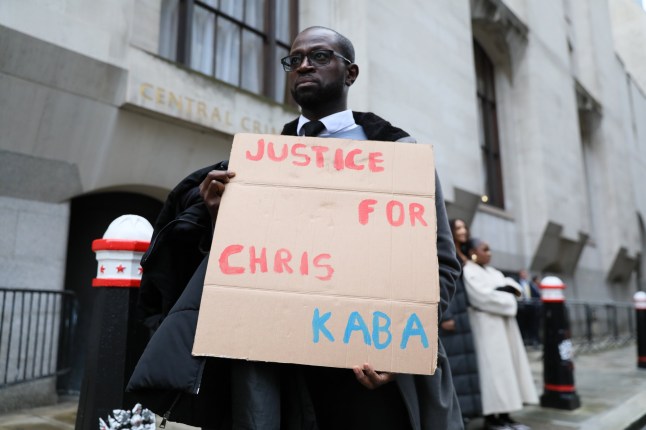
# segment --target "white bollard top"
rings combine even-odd
[[[109,226],[102,239],[97,239],[92,242],[92,249],[95,253],[98,264],[97,271],[97,277],[92,280],[92,287],[139,287],[143,271],[140,261],[144,252],[148,249],[153,232],[153,227],[145,218],[135,215],[124,215],[115,219]]]
[[[565,285],[561,279],[555,276],[547,276],[541,280],[540,284],[541,288],[565,288]]]
[[[646,309],[646,292],[640,291],[639,291],[634,294],[633,298],[635,303],[635,309]]]
[[[563,292],[566,286],[561,279],[555,276],[547,276],[542,279],[539,286],[541,290],[541,300],[544,302],[564,302],[565,298]]]
[[[103,239],[130,240],[149,242],[151,239],[153,232],[153,227],[146,219],[140,216],[128,214],[129,215],[123,215],[113,220],[103,236]]]

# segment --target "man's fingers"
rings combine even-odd
[[[224,191],[224,184],[229,183],[230,179],[235,176],[235,172],[229,171],[212,170],[207,175],[199,187],[200,193],[205,200],[211,197],[215,194],[220,197]]]
[[[218,196],[222,196],[223,193],[225,189],[225,184],[217,180],[213,179],[210,183],[209,188],[207,191],[207,194],[215,193]]]
[[[221,198],[225,190],[225,185],[235,176],[235,172],[230,171],[211,170],[199,186],[199,192],[207,207],[213,221],[216,219],[219,208]]]
[[[230,179],[234,177],[235,176],[235,172],[230,171],[212,170],[207,174],[207,178],[218,181],[224,183],[228,183]]]
[[[363,371],[366,376],[373,382],[379,382],[380,378],[378,377],[380,376],[374,369],[371,365],[366,363],[363,367]]]
[[[362,368],[358,366],[354,366],[353,369],[357,381],[367,388],[372,389],[376,388],[372,382],[364,372]]]
[[[379,387],[391,381],[395,378],[395,374],[386,372],[377,373],[370,364],[366,363],[362,366],[354,366],[353,369],[356,378],[361,384],[370,389],[374,389]]]

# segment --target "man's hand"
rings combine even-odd
[[[223,193],[225,189],[225,185],[235,176],[235,173],[230,171],[212,170],[207,175],[199,187],[199,191],[211,216],[212,221],[215,222]]]
[[[375,389],[394,380],[396,374],[387,372],[376,372],[371,364],[366,363],[362,366],[354,366],[353,369],[356,379],[364,386],[369,389]]]

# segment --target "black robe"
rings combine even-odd
[[[150,249],[142,261],[144,272],[141,286],[142,318],[155,331],[131,377],[128,388],[144,406],[161,415],[170,414],[170,420],[197,426],[222,429],[232,428],[232,422],[246,421],[253,428],[310,429],[325,428],[325,422],[317,422],[315,410],[324,410],[329,404],[321,405],[316,396],[310,396],[312,384],[320,380],[308,370],[310,366],[270,363],[259,363],[213,358],[193,357],[191,353],[207,260],[208,245],[211,235],[209,214],[195,189],[212,168],[227,169],[224,162],[197,171],[182,181],[171,193],[156,224]],[[398,374],[395,381],[374,391],[385,390],[386,398],[397,399],[412,429],[462,429],[463,425],[445,353],[441,341],[438,350],[438,366],[434,376]],[[440,282],[440,313],[446,309],[455,289],[455,282],[460,272],[448,223],[441,188],[436,175],[437,240]],[[362,126],[369,140],[394,141],[407,138],[407,133],[373,114],[354,112],[355,122]],[[385,408],[377,403],[367,403],[368,409],[360,412],[367,416]],[[332,374],[342,374],[343,383],[354,377],[349,369],[332,369]],[[295,136],[297,120],[284,125],[283,134]],[[172,308],[166,316],[164,311],[170,304]],[[186,251],[177,251],[178,243]],[[173,305],[172,301],[179,294],[179,298]],[[189,280],[186,273],[193,273]]]

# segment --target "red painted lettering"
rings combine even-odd
[[[266,273],[268,270],[266,254],[266,248],[262,247],[260,257],[256,257],[256,249],[254,246],[250,246],[249,253],[250,261],[249,265],[251,273],[256,273],[256,265],[260,265],[260,273]]]
[[[277,162],[282,161],[286,159],[288,154],[288,149],[286,144],[282,144],[281,152],[280,156],[277,157],[275,153],[274,143],[269,141],[268,146],[268,157],[272,160]]]
[[[334,159],[334,168],[338,171],[343,170],[344,166],[343,150],[339,148],[340,149],[336,149]]]
[[[307,252],[303,252],[301,256],[300,271],[301,275],[308,275],[309,273],[309,259],[308,254]]]
[[[389,223],[393,226],[401,226],[404,221],[404,210],[403,205],[400,201],[392,200],[387,203],[386,210],[387,218]],[[399,212],[399,217],[395,220],[393,215],[394,207],[397,207]]]
[[[378,165],[379,163],[383,163],[383,158],[379,158],[383,156],[384,155],[380,152],[373,152],[369,153],[369,170],[372,172],[379,172],[384,171],[384,168]]]
[[[417,219],[424,226],[429,226],[423,218],[424,210],[424,205],[417,203],[410,203],[409,206],[410,218],[410,222],[412,226],[416,226],[415,220]]]
[[[318,275],[311,274],[318,279],[325,281],[331,279],[335,269],[326,261],[331,259],[330,254],[320,254],[310,261],[309,251],[304,251],[300,254],[300,258],[298,270],[300,275],[305,276],[310,276],[310,267],[323,270],[317,270]],[[269,272],[269,267],[267,253],[267,248],[262,247],[248,246],[248,264],[249,272],[256,275]],[[242,252],[246,247],[236,244],[225,247],[221,253],[219,259],[219,263],[220,269],[223,274],[232,275],[244,273],[247,268],[239,266],[233,266],[230,261],[231,257]],[[295,272],[290,265],[294,254],[289,250],[285,248],[279,248],[273,255],[273,272],[279,274],[291,274]],[[294,265],[299,260],[294,259]]]
[[[292,155],[295,157],[302,157],[304,161],[295,161],[297,160],[292,161],[293,164],[297,166],[308,166],[311,160],[310,156],[306,154],[298,152],[298,150],[305,148],[306,148],[306,145],[301,143],[297,143],[292,146],[291,151]]]
[[[230,266],[228,260],[230,255],[239,253],[245,248],[241,245],[229,245],[224,249],[220,255],[219,260],[219,265],[222,273],[227,274],[239,274],[244,273],[244,267]]]
[[[373,199],[363,199],[359,204],[358,210],[359,216],[359,220],[360,224],[365,225],[368,223],[369,213],[375,212],[373,206],[378,202]]]
[[[264,150],[264,141],[263,139],[259,139],[257,143],[257,151],[255,155],[251,154],[251,153],[248,149],[246,152],[246,158],[249,160],[254,161],[258,161],[263,158]]]
[[[291,261],[292,255],[290,251],[284,248],[281,248],[276,251],[274,259],[274,271],[277,273],[283,273],[284,269],[288,273],[294,273],[288,263]]]
[[[391,200],[386,205],[385,209],[387,221],[391,226],[398,227],[403,225],[406,220],[406,211],[402,202],[395,200]],[[418,225],[425,227],[429,226],[424,217],[425,208],[423,204],[415,202],[411,202],[408,206],[410,224],[413,228]],[[358,208],[358,216],[360,224],[365,225],[369,222],[370,213],[375,212],[375,207],[379,202],[373,199],[365,199],[360,201]]]
[[[355,156],[360,154],[363,152],[359,149],[355,149],[348,152],[348,153],[345,158],[345,165],[348,169],[359,170],[363,170],[365,166],[363,165],[357,165],[355,162]]]
[[[253,161],[260,161],[264,159],[266,145],[267,158],[272,161],[277,162],[291,161],[293,165],[302,167],[309,166],[314,158],[317,168],[326,168],[326,162],[326,153],[330,152],[330,148],[322,145],[316,145],[309,147],[305,144],[301,143],[289,144],[285,143],[279,144],[272,142],[266,142],[262,139],[258,139],[255,151],[249,150],[245,151],[246,159]],[[331,162],[335,170],[340,171],[346,169],[361,171],[368,165],[368,169],[372,172],[381,172],[385,170],[383,166],[384,161],[382,152],[368,152],[367,161],[362,158],[364,151],[358,148],[352,149],[345,153],[345,148],[336,148],[334,152],[332,159],[327,161],[329,164]]]
[[[329,148],[321,146],[312,146],[312,150],[316,153],[316,163],[317,167],[322,168],[324,167],[324,158],[323,154],[329,150]]]
[[[321,264],[321,260],[325,259],[329,259],[331,258],[330,254],[319,254],[314,258],[313,263],[314,267],[326,269],[326,276],[316,276],[316,278],[325,281],[331,279],[334,272],[334,270],[332,266],[328,264]]]

